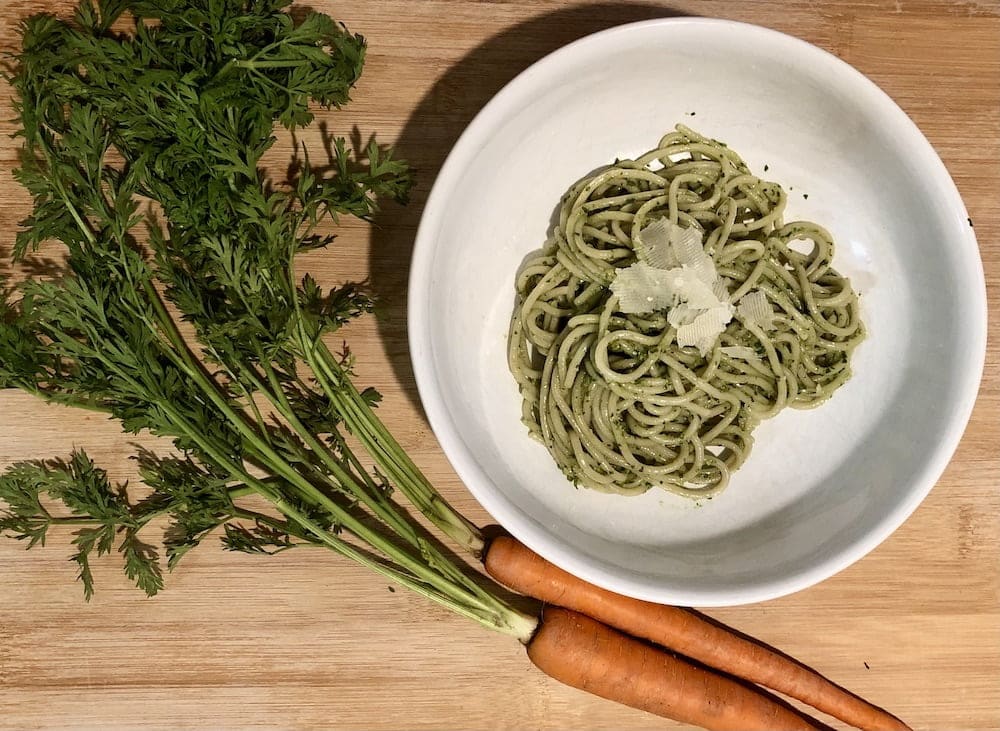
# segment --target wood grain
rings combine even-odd
[[[368,67],[349,110],[329,117],[332,131],[375,130],[417,166],[421,180],[411,207],[387,210],[376,229],[348,223],[333,251],[311,257],[306,265],[324,282],[368,276],[384,302],[383,318],[353,326],[349,336],[364,380],[385,393],[383,418],[440,489],[474,520],[489,522],[448,466],[417,405],[405,339],[405,281],[412,240],[424,197],[449,148],[478,109],[510,78],[546,53],[578,37],[619,23],[672,14],[695,14],[751,21],[797,35],[841,56],[882,86],[914,119],[944,158],[971,212],[985,265],[992,317],[988,358],[980,398],[961,446],[937,487],[907,523],[868,557],[821,585],[780,600],[711,612],[716,617],[777,645],[908,720],[916,729],[987,729],[1000,728],[1000,386],[1000,66],[1000,5],[996,2],[773,2],[581,3],[565,1],[315,0],[311,4],[345,21],[371,41]],[[63,534],[28,554],[12,541],[0,541],[0,729],[597,729],[674,727],[669,723],[562,687],[533,670],[517,645],[399,591],[391,592],[382,580],[321,551],[257,559],[206,547],[192,553],[161,596],[148,601],[127,584],[117,567],[99,562],[95,600],[83,604]],[[0,465],[85,447],[116,476],[129,476],[131,443],[101,417],[43,405],[21,393],[0,393]],[[17,147],[5,134],[0,139],[0,232],[7,247],[29,201],[10,178]],[[67,1],[9,0],[0,7],[0,50],[15,49],[15,21],[31,11],[65,11]]]

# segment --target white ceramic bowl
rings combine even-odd
[[[613,591],[664,603],[710,606],[749,603],[788,594],[827,578],[872,550],[911,514],[939,477],[960,439],[976,395],[985,355],[986,307],[982,265],[963,203],[941,160],[910,119],[877,87],[845,62],[805,42],[758,26],[683,17],[620,26],[580,40],[539,61],[503,89],[470,124],[440,171],[419,227],[409,284],[410,343],[418,387],[432,427],[457,472],[482,505],[514,536],[564,569]],[[834,263],[861,293],[868,338],[854,354],[855,377],[827,403],[812,412],[787,410],[758,429],[753,453],[722,495],[701,506],[661,490],[630,498],[574,489],[520,422],[520,396],[504,360],[515,273],[526,254],[542,246],[557,202],[571,183],[599,166],[649,149],[678,121],[728,143],[750,166],[791,191],[787,217],[812,219],[831,229],[838,246]]]

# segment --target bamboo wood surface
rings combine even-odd
[[[768,2],[580,3],[567,0],[313,0],[311,6],[330,13],[369,39],[369,62],[350,108],[326,117],[334,133],[375,132],[418,168],[419,184],[409,208],[388,207],[376,228],[347,223],[332,250],[310,255],[305,264],[321,282],[368,277],[383,301],[382,317],[352,325],[348,336],[363,383],[374,385],[386,395],[380,412],[403,445],[457,508],[482,524],[490,520],[455,477],[419,409],[405,342],[405,286],[412,240],[425,196],[450,146],[480,107],[510,78],[549,51],[586,34],[620,23],[675,14],[723,17],[758,23],[802,37],[840,56],[877,82],[910,114],[938,150],[965,198],[980,244],[992,306],[989,351],[980,397],[963,441],[940,483],[906,524],[865,559],[812,589],[772,602],[711,611],[713,616],[785,650],[922,729],[1000,729],[1000,344],[1000,2]],[[326,552],[298,551],[261,558],[224,552],[211,542],[188,555],[159,597],[148,599],[129,585],[114,561],[97,561],[95,599],[86,605],[69,560],[68,531],[26,554],[15,541],[0,540],[0,729],[647,729],[680,727],[556,684],[533,669],[518,644],[441,610]],[[72,446],[84,447],[117,478],[129,477],[134,442],[153,445],[152,438],[129,439],[101,416],[43,404],[18,391],[0,393],[0,467],[21,459],[67,454]],[[18,146],[4,121],[0,139],[0,228],[4,261],[29,200],[10,178]],[[69,0],[6,0],[0,4],[0,51],[16,48],[16,20],[33,11],[65,12]]]

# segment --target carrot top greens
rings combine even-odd
[[[379,396],[352,384],[349,364],[329,351],[322,337],[371,308],[371,300],[353,284],[326,289],[294,272],[295,254],[333,243],[318,227],[324,218],[371,217],[379,199],[405,200],[411,177],[406,166],[373,141],[359,154],[337,139],[328,165],[313,168],[307,154],[294,181],[277,185],[261,169],[261,157],[275,143],[274,128],[308,125],[313,119],[310,102],[329,108],[345,104],[363,66],[365,42],[319,12],[295,20],[282,0],[103,0],[96,6],[83,0],[71,22],[40,14],[25,20],[12,74],[24,153],[15,177],[33,196],[34,208],[15,238],[14,259],[20,262],[54,241],[66,248],[66,270],[54,277],[35,275],[7,289],[0,321],[0,385],[23,389],[50,401],[106,412],[131,433],[147,431],[173,440],[176,456],[138,455],[140,472],[153,494],[136,503],[80,450],[66,460],[17,464],[0,477],[0,530],[36,546],[54,523],[76,525],[75,557],[88,599],[94,588],[88,564],[93,553],[121,552],[126,572],[149,595],[163,587],[157,555],[144,528],[154,517],[170,516],[163,547],[171,569],[189,549],[217,530],[228,549],[265,554],[305,544],[321,544],[492,628],[526,639],[538,621],[516,611],[457,562],[392,498],[395,488],[456,544],[476,554],[484,548],[480,531],[444,502],[371,410]],[[245,505],[247,495],[262,496],[275,510],[265,514]],[[196,344],[182,338],[177,316],[193,326]],[[347,434],[364,450],[360,454],[348,447]],[[52,499],[65,508],[49,512]]]

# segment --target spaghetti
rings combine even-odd
[[[850,377],[850,355],[864,336],[857,296],[846,279],[831,266],[835,246],[828,232],[812,222],[783,222],[787,196],[780,186],[752,175],[742,160],[726,146],[679,125],[655,149],[634,160],[619,161],[574,185],[562,199],[558,221],[542,250],[532,255],[518,273],[507,360],[523,397],[523,420],[574,484],[597,490],[637,495],[657,486],[691,497],[707,497],[723,489],[750,452],[754,427],[786,407],[807,408],[821,403]]]

